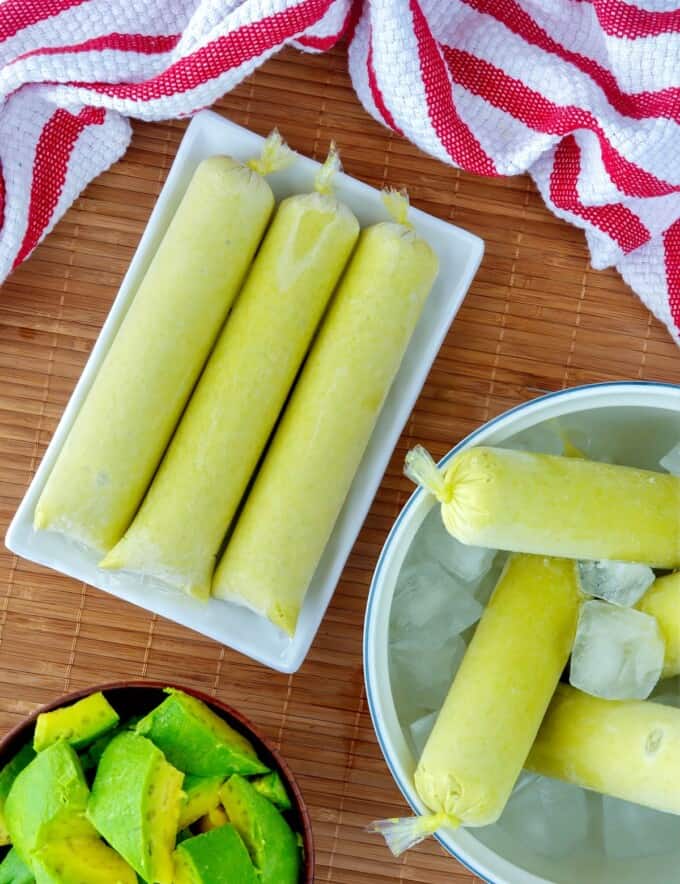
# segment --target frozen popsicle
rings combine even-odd
[[[575,561],[527,555],[512,555],[504,569],[472,639],[424,749],[415,772],[415,788],[431,815],[398,821],[381,821],[373,829],[383,833],[390,847],[398,854],[444,825],[486,826],[497,820],[505,806],[526,759],[572,648],[581,599]]]
[[[636,607],[641,611],[656,618],[665,642],[664,668],[661,676],[665,678],[680,674],[680,571],[657,579],[641,598]]]
[[[197,597],[207,600],[218,551],[295,378],[319,322],[358,237],[359,224],[352,212],[331,195],[331,178],[339,163],[334,148],[317,179],[315,192],[285,199],[278,209],[234,307],[140,509],[124,537],[101,563],[104,568],[120,568],[153,576]]]
[[[643,562],[655,567],[668,568],[680,566],[680,477],[628,467],[579,459],[489,447],[465,448],[440,471],[423,447],[418,446],[407,455],[405,471],[409,477],[432,492],[442,504],[442,517],[447,530],[461,542],[479,546],[570,558]]]
[[[407,225],[405,207],[395,198],[399,220],[377,224],[363,231],[356,250],[317,337],[213,580],[213,595],[245,604],[262,614],[290,635],[294,633],[302,601],[345,499],[386,396],[437,273],[438,261],[430,246]]]
[[[122,536],[138,507],[262,237],[274,205],[273,193],[260,172],[270,172],[289,161],[290,153],[276,134],[268,140],[262,158],[253,162],[254,169],[227,156],[215,156],[203,161],[198,167],[141,282],[130,307],[74,423],[36,506],[34,527],[60,532],[100,552],[107,552]]]
[[[565,684],[559,684],[525,766],[533,772],[564,780],[592,790],[671,813],[680,814],[680,709],[647,701],[615,701],[596,698]]]

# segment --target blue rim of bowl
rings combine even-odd
[[[374,731],[382,754],[394,781],[414,814],[420,813],[409,797],[404,782],[397,772],[388,752],[378,721],[375,708],[374,691],[367,666],[369,629],[377,594],[377,588],[387,552],[402,521],[424,492],[423,488],[417,488],[411,495],[399,514],[386,539],[379,556],[369,590],[366,609],[363,640],[364,678],[368,705]],[[484,431],[512,415],[540,403],[592,389],[631,387],[652,387],[680,391],[680,385],[664,382],[631,380],[627,381],[604,382],[582,385],[552,392],[520,404],[507,410],[486,422],[465,437],[439,461],[439,466],[444,466],[464,446],[468,444]],[[487,884],[503,884],[503,881],[494,881],[483,874],[444,842],[441,836],[435,833],[434,837],[448,854],[453,856],[458,862]]]

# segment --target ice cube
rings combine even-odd
[[[598,560],[600,561],[579,561],[578,566],[579,577],[582,590],[585,594],[599,598],[623,607],[630,607],[636,604],[655,580],[655,574],[651,568],[643,564]]]
[[[411,551],[416,561],[436,561],[445,569],[467,583],[480,580],[490,569],[496,555],[496,550],[462,544],[448,533],[442,521],[440,507],[436,506],[426,516],[419,531],[414,540]]]
[[[592,695],[607,699],[646,699],[659,680],[664,660],[664,643],[656,618],[633,609],[617,607],[602,601],[592,600],[582,604],[571,660],[570,681],[572,685]]]
[[[425,715],[440,709],[466,650],[466,644],[460,636],[453,636],[443,643],[430,643],[419,636],[395,642],[390,646],[390,679],[393,698],[398,716],[402,722],[411,722]]]
[[[668,472],[680,476],[680,443],[678,443],[659,460],[660,466]]]
[[[438,716],[438,710],[422,717],[411,723],[409,730],[411,738],[415,751],[416,758],[420,758],[421,755],[436,721]]]
[[[525,770],[522,770],[513,788],[513,795],[530,785],[534,784],[540,777],[539,775]]]
[[[607,796],[603,796],[603,831],[604,849],[607,856],[614,858],[625,859],[657,855],[674,852],[680,842],[680,817]]]
[[[660,681],[653,691],[649,699],[653,702],[669,706],[680,707],[680,679],[676,677],[674,678],[664,679]]]
[[[509,557],[509,553],[503,551],[498,553],[494,561],[491,569],[477,585],[474,591],[475,596],[482,605],[486,607],[500,578]]]
[[[453,580],[436,562],[423,562],[403,568],[398,578],[391,613],[392,627],[401,633],[405,630],[422,627],[434,618],[440,617],[443,613],[451,593]]]
[[[544,777],[538,777],[514,792],[500,818],[498,825],[514,839],[542,855],[557,858],[567,855],[583,842],[588,835],[589,815],[586,794],[580,787]]]
[[[442,644],[450,637],[461,633],[477,621],[481,616],[483,608],[479,601],[458,581],[436,563],[426,562],[403,570],[398,580],[391,612],[391,640],[398,640],[412,636],[420,630],[423,634],[422,643]]]
[[[557,422],[549,420],[532,427],[517,434],[503,443],[503,447],[512,449],[552,455],[563,455],[565,446],[565,435]]]

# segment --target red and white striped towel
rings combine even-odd
[[[127,116],[150,120],[186,115],[211,103],[286,43],[308,51],[326,51],[344,34],[350,38],[350,70],[357,93],[370,114],[441,160],[483,175],[509,175],[528,170],[552,211],[585,230],[595,268],[614,265],[680,343],[680,9],[669,0],[425,0],[0,0],[0,281],[28,255],[87,183],[124,153],[130,136]]]

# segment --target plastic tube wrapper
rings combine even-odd
[[[526,767],[533,772],[563,780],[592,790],[674,814],[680,814],[680,709],[648,701],[615,701],[596,698],[565,684],[560,684],[556,692],[526,763]]]
[[[35,527],[60,532],[101,553],[107,552],[123,535],[140,503],[260,242],[275,203],[271,189],[259,172],[227,156],[214,156],[199,164],[155,254],[79,412],[38,501],[34,517]],[[273,171],[289,161],[290,153],[276,133],[267,140],[262,158],[252,164],[262,172]]]
[[[633,468],[575,458],[539,454],[492,447],[465,448],[440,470],[421,446],[407,454],[406,474],[432,492],[441,503],[442,518],[449,533],[463,543],[498,549],[586,560],[595,559],[641,562],[660,568],[680,567],[680,477]]]
[[[291,636],[294,632],[302,602],[346,497],[382,407],[436,275],[439,263],[431,247],[406,224],[407,203],[394,195],[391,199],[398,221],[377,224],[363,231],[355,252],[327,314],[214,577],[212,595],[244,604],[264,615]]]
[[[381,832],[397,855],[444,825],[487,826],[498,819],[509,798],[571,652],[582,594],[579,587],[575,561],[519,554],[510,557],[475,632],[415,770],[415,786],[422,801],[432,813],[425,816],[375,823],[373,830]]]
[[[280,412],[328,302],[359,235],[359,223],[349,209],[331,195],[331,178],[340,165],[334,148],[317,179],[315,192],[289,197],[280,204],[233,309],[141,507],[127,533],[101,564],[106,568],[121,568],[156,577],[196,597],[207,599],[218,551]]]

